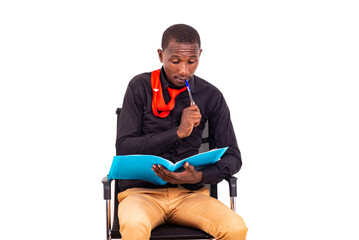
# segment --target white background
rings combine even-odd
[[[359,239],[358,227],[359,201],[358,193],[359,127],[358,105],[359,27],[359,9],[356,1],[324,1],[317,0],[285,1],[193,1],[0,1],[0,122],[1,197],[0,212],[1,224],[0,239],[105,239],[105,210],[101,180],[108,172],[115,150],[115,109],[121,106],[127,83],[134,75],[161,67],[156,51],[160,46],[162,33],[169,26],[176,23],[186,23],[196,28],[201,35],[203,52],[197,74],[216,85],[226,96],[243,158],[243,168],[237,176],[239,180],[238,212],[245,220],[249,228],[248,239],[256,240],[267,239],[285,240],[292,239]],[[221,190],[226,196],[228,191],[225,184],[221,184]],[[228,198],[220,198],[227,203]]]

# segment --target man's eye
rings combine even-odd
[[[170,61],[174,64],[178,64],[180,62],[178,61]]]

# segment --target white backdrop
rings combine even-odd
[[[1,224],[0,239],[105,239],[105,204],[102,198],[101,178],[107,174],[115,151],[115,109],[121,106],[127,83],[135,74],[161,68],[156,51],[160,46],[162,32],[169,26],[176,23],[186,23],[196,28],[201,35],[203,52],[197,74],[216,85],[224,94],[231,110],[232,118],[243,157],[243,167],[239,174],[239,188],[238,211],[249,227],[248,238],[253,240],[268,239],[284,240],[293,239],[347,239],[358,240],[358,166],[359,126],[358,105],[359,27],[358,6],[356,1],[306,1],[259,1],[84,1],[73,0],[69,1],[1,1],[0,6],[0,112],[1,196],[0,212]],[[228,191],[224,182],[220,191],[226,195]]]

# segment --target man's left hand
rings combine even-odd
[[[173,184],[193,184],[201,182],[203,178],[203,173],[200,171],[196,171],[192,165],[191,165],[187,162],[185,162],[183,166],[185,170],[181,172],[172,172],[165,168],[164,166],[160,165],[153,165],[152,169],[156,174],[158,176],[165,181],[166,181]]]

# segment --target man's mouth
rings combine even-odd
[[[188,82],[191,77],[185,78],[187,77],[179,76],[174,76],[173,81],[174,84],[178,86],[185,86],[185,81],[187,78]]]
[[[191,78],[189,77],[185,78],[187,77],[175,77],[175,79],[177,79],[181,81],[185,81],[186,79],[188,80]]]

